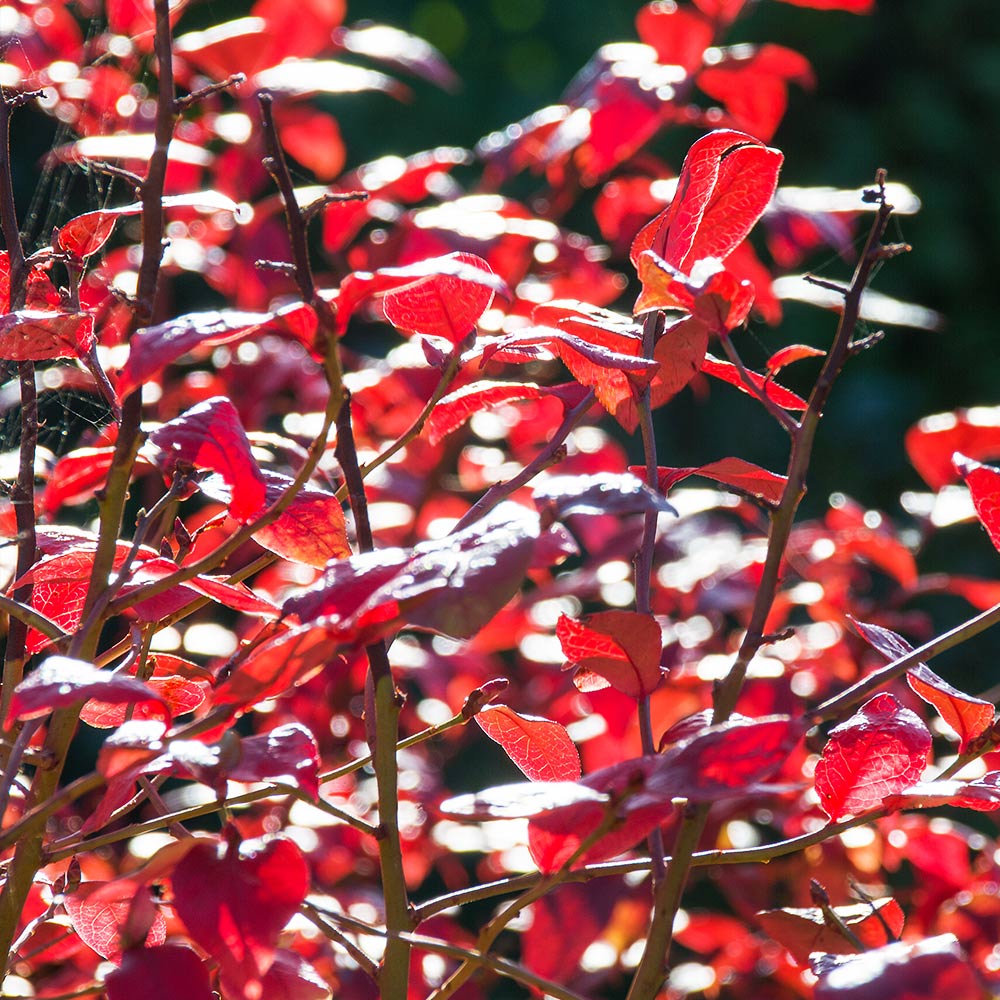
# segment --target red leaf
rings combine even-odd
[[[960,454],[956,454],[953,458],[954,467],[968,487],[978,517],[995,548],[1000,549],[1000,470],[973,461]]]
[[[384,268],[374,272],[354,272],[343,280],[336,299],[338,332],[344,331],[351,316],[364,301],[382,297],[390,322],[407,332],[441,336],[457,344],[470,333],[496,293],[509,294],[506,284],[496,275],[485,261],[473,254],[456,252],[442,257],[431,258],[404,267]]]
[[[931,808],[946,806],[971,809],[984,812],[991,812],[1000,809],[1000,772],[992,771],[973,781],[939,780],[918,783],[885,799],[885,806],[890,809]]]
[[[547,395],[556,394],[565,402],[570,394],[562,392],[554,393],[554,387],[542,387],[534,384],[509,382],[494,382],[485,380],[469,384],[442,398],[434,408],[426,425],[426,433],[432,444],[437,444],[460,427],[477,412],[488,411],[508,402],[541,398]],[[577,397],[575,402],[579,402],[585,394],[582,387],[572,384]]]
[[[172,876],[175,910],[195,942],[219,962],[224,977],[239,985],[247,996],[262,996],[261,982],[274,961],[278,937],[305,897],[309,887],[309,870],[299,848],[289,839],[275,839],[266,843],[248,842],[239,847],[233,838],[228,845],[196,844],[179,862]]]
[[[273,961],[262,981],[261,996],[267,1000],[328,1000],[331,994],[330,987],[316,969],[296,952],[289,949],[278,949],[275,953]]]
[[[813,971],[819,977],[814,989],[814,1000],[886,1000],[890,998],[921,1000],[982,1000],[983,990],[973,970],[953,935],[948,934],[911,942],[898,942],[843,959],[821,957],[814,963]]]
[[[505,705],[488,705],[474,717],[487,736],[502,746],[510,758],[531,781],[574,781],[581,776],[579,753],[564,726],[547,719],[521,715]]]
[[[706,362],[706,354],[710,332],[706,323],[694,316],[690,316],[668,327],[657,342],[654,351],[654,359],[659,366],[651,384],[651,403],[654,408],[665,404],[690,383]],[[633,420],[622,424],[628,429],[634,430],[638,422],[638,411]]]
[[[908,430],[905,437],[905,448],[910,462],[933,491],[956,481],[958,474],[952,462],[953,455],[957,452],[978,461],[1000,458],[1000,407],[977,407],[973,409],[936,414],[924,418]]]
[[[113,458],[114,447],[78,448],[58,460],[46,484],[42,500],[42,510],[50,518],[55,516],[63,505],[79,504],[93,499],[95,490],[104,483]]]
[[[636,16],[636,30],[641,41],[655,48],[659,62],[666,65],[678,65],[690,72],[701,66],[705,49],[714,43],[715,28],[710,19],[697,10],[678,6],[673,3],[646,3]]]
[[[665,494],[677,483],[692,475],[696,475],[712,479],[745,494],[755,497],[772,506],[776,506],[780,503],[787,481],[787,477],[772,473],[767,470],[738,458],[727,458],[699,467],[673,468],[658,467],[659,489]],[[629,470],[638,475],[642,470],[637,465]]]
[[[931,743],[930,733],[917,715],[902,706],[890,694],[880,694],[870,700],[853,716],[832,731],[815,770],[815,782],[822,808],[835,821],[877,808],[886,796],[902,791],[917,781],[925,768]]]
[[[345,558],[351,554],[342,505],[334,494],[313,486],[307,486],[297,492],[292,502],[273,523],[255,531],[253,536],[257,543],[286,559],[322,569],[330,560]],[[268,508],[277,502],[294,480],[269,470],[261,470],[266,487],[265,504]],[[219,477],[208,477],[199,483],[199,488],[214,499],[229,506],[233,493]]]
[[[810,953],[819,952],[842,954],[856,954],[857,946],[842,934],[837,927],[827,923],[823,909],[817,908],[784,908],[758,912],[757,917],[766,933],[783,945],[799,965],[808,966]],[[881,947],[899,938],[904,924],[904,914],[898,903],[890,896],[852,905],[832,907],[834,911],[864,945],[869,948]]]
[[[23,309],[0,316],[0,358],[15,361],[38,361],[59,358],[86,357],[94,343],[94,317],[88,313],[52,311],[35,309]]]
[[[44,717],[54,710],[97,698],[108,703],[138,703],[147,706],[148,713],[169,721],[170,713],[164,700],[148,686],[135,678],[102,670],[86,662],[63,656],[50,656],[16,687],[11,700],[10,713],[12,719],[25,720]]]
[[[640,699],[652,692],[659,684],[662,678],[660,663],[662,652],[662,639],[660,626],[652,616],[626,611],[608,611],[592,615],[581,621],[561,614],[556,630],[563,652],[571,664],[604,677],[612,686],[633,698]]]
[[[177,676],[153,677],[144,682],[150,691],[161,698],[174,718],[193,711],[205,701],[208,684]],[[162,713],[156,704],[147,702],[131,705],[131,715],[129,715],[129,705],[121,703],[116,704],[92,698],[81,709],[80,720],[96,728],[114,728],[121,725],[128,717],[139,720],[161,717]]]
[[[264,479],[251,453],[250,445],[233,403],[223,397],[214,397],[195,406],[150,433],[148,440],[158,452],[150,459],[167,474],[172,475],[185,468],[208,469],[219,473],[231,489],[233,497],[229,512],[234,519],[245,523],[260,512],[266,498]]]
[[[468,638],[484,626],[516,592],[529,568],[540,529],[538,517],[512,502],[502,504],[473,524],[442,539],[426,541],[410,549],[385,549],[331,563],[320,582],[284,603],[284,611],[310,621],[326,615],[337,623],[344,643],[368,643],[402,623],[460,638]]]
[[[807,403],[799,396],[770,379],[749,370],[747,373],[752,383],[766,393],[768,399],[785,409],[801,411],[806,409]],[[744,392],[750,393],[736,368],[728,362],[722,361],[707,354],[700,371],[706,374],[733,385]]]
[[[64,904],[75,931],[86,944],[103,957],[118,964],[122,958],[123,949],[144,944],[148,947],[162,945],[166,936],[166,922],[164,916],[155,905],[146,887],[131,879],[120,879],[112,882],[97,881],[81,883],[76,889],[65,896]],[[138,899],[144,900],[149,910],[143,923],[148,928],[142,940],[128,940],[127,926],[131,923],[130,918]]]
[[[327,627],[321,622],[312,622],[290,629],[255,647],[246,659],[236,664],[235,668],[213,693],[213,703],[217,706],[232,705],[234,713],[259,702],[277,697],[309,679],[331,661],[342,641],[334,629]]]
[[[698,86],[703,92],[722,103],[736,125],[764,141],[770,141],[783,117],[787,106],[787,83],[792,82],[810,89],[815,83],[810,63],[798,53],[781,46],[768,44],[757,47],[742,45],[723,50],[721,59],[706,67],[698,74]]]
[[[306,304],[297,303],[283,309],[266,313],[251,313],[232,310],[187,314],[157,325],[138,330],[131,340],[128,358],[120,373],[116,390],[119,399],[123,399],[145,383],[154,381],[168,365],[193,349],[236,342],[271,331],[288,332],[307,345],[311,345],[317,322],[314,310]]]
[[[771,355],[766,364],[768,371],[776,374],[781,368],[805,358],[826,356],[826,352],[807,345],[795,344],[783,348]]]
[[[193,950],[183,946],[170,944],[149,948],[133,948],[124,953],[120,967],[109,974],[104,982],[109,1000],[177,1000],[180,996],[187,1000],[212,1000],[216,996],[211,987],[207,968]]]
[[[110,237],[121,213],[112,211],[92,211],[76,217],[65,224],[59,231],[57,238],[57,244],[60,250],[78,259],[84,259],[100,250]]]
[[[317,744],[311,732],[304,726],[298,723],[290,723],[275,728],[263,735],[243,738],[240,742],[240,755],[238,763],[227,770],[227,778],[238,781],[276,781],[303,789],[316,799],[319,794],[319,760]]]
[[[774,192],[783,156],[746,133],[719,129],[696,141],[687,153],[678,181],[677,192],[670,206],[640,232],[633,244],[630,258],[637,268],[641,252],[650,248],[668,264],[689,275],[694,264],[708,256],[723,260],[741,243],[765,209]]]
[[[919,663],[907,670],[907,681],[912,690],[926,702],[936,708],[944,720],[960,737],[960,752],[964,752],[970,741],[980,735],[993,723],[994,707],[991,703],[964,693],[946,682],[924,663]],[[852,624],[863,637],[890,661],[898,659],[913,651],[913,647],[896,633],[883,627],[851,619]]]

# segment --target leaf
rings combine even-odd
[[[935,491],[959,479],[959,474],[951,460],[956,452],[976,461],[985,461],[1000,458],[1000,407],[976,407],[971,409],[935,414],[922,419],[907,431],[904,442],[908,459],[930,488]]]
[[[721,58],[704,67],[698,75],[698,87],[706,94],[722,103],[736,125],[764,141],[769,141],[784,117],[787,105],[787,84],[792,82],[810,90],[816,82],[809,62],[798,53],[779,45],[767,44],[759,46],[740,45],[721,50]]]
[[[409,333],[417,320],[432,327],[418,332],[443,336],[455,344],[464,339],[488,305],[493,293],[510,295],[505,282],[494,273],[487,263],[476,255],[456,252],[445,256],[429,258],[404,267],[383,268],[373,272],[354,271],[344,279],[336,296],[336,327],[339,334],[344,332],[351,317],[361,304],[373,298],[381,298],[395,292],[400,294],[390,307]],[[455,310],[441,298],[443,292],[456,293],[458,298]],[[407,311],[412,304],[412,315]]]
[[[676,513],[665,499],[632,474],[598,473],[591,475],[549,476],[533,490],[533,498],[537,508],[554,519],[561,519],[573,514],[610,514],[618,517],[652,511]]]
[[[169,722],[170,713],[164,700],[148,686],[135,678],[100,669],[87,662],[63,656],[50,656],[15,688],[11,701],[10,717],[22,721],[44,717],[56,709],[70,706],[95,698],[107,703],[127,703],[145,705],[147,713]]]
[[[621,411],[632,412],[642,389],[650,382],[657,370],[656,363],[639,356],[640,344],[633,338],[619,333],[616,338],[619,351],[610,346],[614,339],[604,330],[597,343],[560,330],[543,328],[530,328],[491,344],[483,354],[484,363],[490,360],[520,362],[536,360],[541,348],[558,356],[581,385],[594,388],[597,398],[609,413],[615,416]]]
[[[233,836],[228,844],[200,843],[190,849],[177,865],[172,877],[175,910],[194,941],[218,962],[224,977],[236,983],[250,996],[262,997],[261,982],[273,963],[279,935],[305,898],[309,887],[309,870],[300,850],[292,841],[284,839],[238,844]]]
[[[953,935],[945,935],[906,942],[897,942],[847,958],[829,959],[822,955],[813,962],[813,972],[819,977],[814,989],[814,1000],[887,1000],[891,998],[913,998],[917,1000],[935,1000],[946,997],[950,1000],[982,1000],[983,990],[972,967]]]
[[[595,614],[580,621],[563,614],[557,623],[556,632],[564,654],[573,666],[595,673],[606,679],[617,690],[638,700],[650,694],[662,680],[660,664],[662,652],[662,639],[660,626],[652,616],[626,611],[608,611]]]
[[[176,1000],[180,997],[190,1000],[213,1000],[216,994],[212,990],[207,969],[197,954],[189,948],[173,944],[162,944],[151,948],[131,948],[123,954],[121,966],[110,973],[104,980],[108,1000]]]
[[[555,396],[567,407],[578,405],[586,395],[585,388],[576,383],[545,387],[528,383],[481,380],[465,386],[442,398],[432,411],[425,429],[428,438],[432,444],[437,444],[450,434],[456,431],[477,412],[490,410],[511,402]]]
[[[676,743],[660,756],[661,765],[650,786],[650,791],[661,797],[682,797],[694,801],[713,801],[718,798],[744,794],[757,783],[766,780],[781,768],[801,736],[804,724],[787,716],[772,716],[756,719],[741,717],[708,728],[689,738]]]
[[[334,60],[296,59],[292,58],[257,73],[253,80],[253,87],[296,97],[304,97],[322,94],[343,94],[376,91],[387,93],[399,99],[405,99],[409,96],[410,90],[391,77],[381,72]]]
[[[345,643],[368,643],[394,630],[401,623],[459,638],[468,638],[482,628],[515,594],[530,565],[540,530],[538,517],[509,501],[499,506],[463,530],[437,540],[424,541],[411,549],[385,549],[332,563],[318,584],[285,602],[284,610],[310,622],[324,616],[336,624]]]
[[[149,459],[167,475],[176,475],[190,469],[208,469],[219,473],[233,492],[229,512],[235,520],[246,523],[260,512],[266,498],[265,481],[251,453],[250,446],[235,406],[225,397],[213,397],[195,406],[151,432],[147,440],[155,450]]]
[[[646,3],[636,15],[636,29],[640,40],[656,49],[659,62],[668,65],[679,65],[689,72],[693,72],[701,66],[705,49],[713,44],[715,29],[710,19],[697,10],[666,3]]]
[[[992,771],[973,781],[946,779],[918,783],[886,798],[885,805],[887,809],[933,808],[944,806],[972,809],[976,811],[991,812],[1000,809],[1000,772]]]
[[[447,91],[454,92],[460,87],[460,80],[439,51],[422,38],[396,28],[385,25],[371,23],[347,29],[337,29],[333,36],[334,42],[350,52],[367,56],[407,71],[436,85]]]
[[[79,448],[63,456],[57,461],[47,482],[42,497],[42,510],[50,518],[54,517],[64,505],[75,505],[94,499],[95,490],[105,482],[107,473],[111,466],[114,452],[114,447]]]
[[[924,663],[918,663],[907,670],[907,681],[912,690],[926,702],[936,708],[943,719],[960,738],[960,752],[964,752],[970,741],[981,735],[993,723],[994,707],[991,703],[964,693],[946,682]],[[850,622],[861,635],[890,661],[902,658],[912,652],[914,647],[896,633],[883,627],[858,621],[852,618]]]
[[[336,630],[321,620],[294,627],[254,647],[246,658],[236,663],[232,671],[213,692],[213,703],[217,706],[232,706],[235,714],[259,702],[275,698],[304,683],[330,662],[343,643]]]
[[[475,716],[476,722],[489,738],[501,745],[511,759],[531,781],[574,781],[581,776],[579,753],[564,726],[547,719],[522,715],[505,705],[488,705]]]
[[[930,733],[916,714],[900,705],[892,695],[882,693],[869,700],[856,714],[833,730],[815,769],[815,786],[823,809],[835,823],[849,815],[856,815],[878,807],[886,796],[902,791],[917,781],[925,768],[931,743]]]
[[[957,454],[952,458],[955,468],[969,489],[977,515],[995,548],[1000,549],[1000,471],[967,458],[963,455]]]
[[[319,755],[315,738],[306,727],[298,723],[287,723],[259,736],[245,737],[240,741],[240,755],[238,763],[227,770],[229,780],[242,781],[276,781],[303,789],[315,799],[319,797]]]
[[[154,676],[144,682],[150,691],[161,698],[174,718],[193,711],[205,702],[208,684],[177,676]],[[113,728],[119,726],[125,721],[131,707],[131,718],[139,720],[160,717],[161,713],[156,703],[141,703],[137,704],[111,703],[97,699],[90,699],[81,709],[80,720],[96,728]]]
[[[823,357],[827,355],[825,351],[807,345],[795,344],[783,348],[771,355],[766,364],[769,373],[776,373],[788,365],[810,357]]]
[[[76,889],[65,896],[64,904],[75,931],[84,942],[101,956],[117,964],[121,962],[123,950],[122,937],[126,937],[125,948],[145,944],[146,948],[162,945],[166,937],[166,922],[162,913],[155,905],[146,887],[128,878],[112,881],[90,881],[81,883]],[[125,931],[137,899],[144,899],[148,909],[148,931],[141,940],[128,941]]]
[[[468,820],[509,819],[534,817],[548,811],[585,804],[602,807],[610,800],[608,796],[588,786],[569,781],[554,782],[528,782],[491,787],[477,793],[460,795],[442,801],[438,807],[443,814]]]
[[[303,303],[266,313],[252,313],[229,310],[187,314],[154,326],[138,330],[132,338],[128,357],[119,374],[116,392],[120,401],[144,384],[155,380],[169,364],[197,347],[207,347],[236,342],[268,332],[291,332],[309,347],[317,324],[316,315],[312,307]]]
[[[806,410],[807,404],[805,400],[772,380],[752,371],[746,371],[750,381],[759,389],[765,393],[768,399],[785,409],[800,411]],[[707,354],[701,370],[705,374],[717,378],[734,386],[744,392],[750,394],[738,370],[728,362],[722,361]]]
[[[760,217],[774,193],[783,157],[779,151],[769,148],[748,134],[732,130],[716,130],[696,141],[688,151],[678,180],[677,191],[669,207],[640,232],[632,246],[631,259],[636,268],[642,251],[652,250],[668,264],[684,274],[689,274],[694,264],[707,257],[724,260],[743,240]]]
[[[273,961],[262,981],[261,995],[268,1000],[329,1000],[331,993],[330,987],[316,969],[294,950],[281,948],[276,951]]]
[[[253,537],[258,544],[286,559],[322,569],[330,560],[344,558],[351,555],[343,509],[335,494],[313,486],[308,486],[299,490],[290,504],[274,522],[253,532]],[[293,482],[291,478],[266,469],[261,471],[266,487],[265,506],[270,507],[277,502]],[[229,506],[232,499],[232,492],[219,477],[209,476],[199,482],[199,488],[214,499]]]
[[[0,358],[13,361],[39,361],[60,358],[85,357],[94,343],[94,317],[88,313],[30,309],[23,309],[0,316]]]
[[[808,966],[810,953],[819,952],[842,954],[856,954],[856,945],[844,936],[836,926],[827,923],[823,910],[817,907],[805,908],[786,908],[757,912],[757,918],[766,933],[784,946],[799,965]],[[891,897],[884,897],[856,904],[833,907],[835,913],[867,948],[877,948],[897,940],[902,932],[904,916],[901,906]]]
[[[397,328],[409,333],[442,337],[454,344],[459,344],[475,330],[475,325],[493,300],[495,289],[484,280],[474,280],[446,274],[432,274],[383,293],[381,301],[386,318]],[[457,261],[471,269],[478,269],[486,276],[495,277],[487,262],[472,254],[460,253],[451,256]]]
[[[691,475],[706,477],[730,487],[738,492],[757,498],[775,508],[781,501],[787,481],[787,477],[776,474],[739,458],[725,458],[703,466],[680,468],[658,467],[658,488],[665,494],[676,484]],[[641,470],[637,465],[629,470],[638,475]]]

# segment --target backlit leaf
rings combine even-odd
[[[907,431],[904,441],[908,459],[931,489],[937,490],[959,479],[959,474],[951,461],[956,452],[976,461],[985,461],[1000,458],[1000,407],[976,407],[971,409],[931,415],[922,419]]]
[[[659,490],[666,493],[677,483],[692,475],[709,478],[730,487],[739,492],[759,499],[772,506],[776,506],[780,503],[787,481],[787,477],[776,474],[744,460],[735,457],[727,458],[698,467],[674,468],[658,467]],[[639,474],[639,467],[633,467],[629,471]]]
[[[166,937],[166,922],[164,916],[155,905],[146,887],[131,879],[120,879],[112,882],[96,881],[84,882],[65,897],[64,904],[75,931],[86,944],[103,957],[119,964],[122,958],[123,946],[121,940],[137,898],[144,898],[149,910],[148,917],[149,929],[143,941],[125,941],[132,946],[145,944],[147,948],[162,945]]]
[[[232,403],[223,397],[214,397],[194,406],[150,433],[148,440],[155,449],[150,458],[165,474],[176,475],[189,469],[210,470],[220,474],[232,490],[231,516],[242,523],[251,520],[261,509],[265,501],[265,482],[255,460],[238,414]]]
[[[946,997],[950,1000],[981,1000],[983,991],[973,969],[954,936],[946,934],[914,941],[893,943],[854,956],[843,958],[817,956],[813,963],[813,972],[819,977],[814,989],[814,1000],[886,1000],[890,998],[912,998],[916,1000],[935,1000]]]
[[[817,907],[789,908],[760,911],[756,917],[766,932],[786,948],[798,964],[807,966],[811,952],[855,954],[858,948],[835,927],[827,922],[823,910]],[[904,925],[904,913],[893,897],[882,897],[868,902],[833,907],[834,911],[858,939],[868,948],[880,947],[898,939]]]
[[[233,839],[228,844],[200,843],[190,849],[177,865],[172,877],[175,910],[194,941],[218,961],[224,977],[236,983],[250,995],[261,995],[259,985],[272,965],[279,935],[304,899],[309,887],[309,870],[299,848],[289,839],[274,839],[267,842],[245,842],[240,846]]]
[[[872,698],[852,717],[832,730],[815,771],[815,784],[822,808],[835,821],[879,807],[885,797],[902,791],[918,781],[926,765],[931,742],[930,732],[916,714],[900,705],[893,696],[883,693]]]
[[[665,499],[632,474],[598,473],[591,475],[567,476],[550,476],[533,489],[534,502],[539,509],[556,519],[575,514],[608,514],[619,516],[657,511],[675,513]]]
[[[1000,772],[992,771],[973,781],[945,779],[917,783],[894,795],[887,797],[885,804],[888,809],[931,808],[946,806],[971,809],[976,811],[991,812],[1000,809]]]
[[[785,409],[799,411],[805,410],[807,405],[805,400],[772,380],[752,371],[746,371],[750,381],[773,402]],[[732,385],[746,393],[751,394],[739,371],[729,362],[719,360],[711,355],[707,355],[700,371],[706,374]]]
[[[50,656],[32,672],[15,688],[11,702],[10,714],[12,718],[25,720],[44,717],[54,710],[95,698],[107,703],[144,703],[150,707],[149,712],[169,721],[170,715],[165,702],[154,690],[135,678],[100,669],[87,662],[63,656]]]
[[[953,457],[954,466],[968,488],[978,517],[995,547],[1000,551],[1000,470],[979,463],[959,454]]]
[[[319,760],[317,744],[311,732],[304,726],[298,723],[287,723],[259,736],[245,737],[240,741],[240,760],[227,770],[228,779],[239,781],[275,781],[301,788],[315,798],[319,795]]]
[[[271,331],[292,331],[309,344],[316,327],[316,313],[306,304],[298,303],[270,313],[250,313],[231,310],[187,314],[154,326],[138,330],[131,339],[128,359],[119,374],[116,391],[120,400],[145,383],[155,380],[165,367],[196,347],[206,347],[235,342]]]
[[[176,944],[164,944],[151,948],[131,948],[124,953],[120,967],[109,974],[104,982],[108,1000],[177,1000],[178,996],[190,1000],[212,1000],[216,995],[211,987],[207,967],[192,949]]]
[[[912,690],[926,702],[936,708],[945,722],[956,732],[960,739],[960,751],[964,751],[970,741],[980,735],[993,723],[994,707],[991,703],[964,693],[946,682],[924,663],[919,663],[907,669],[907,681]],[[890,661],[898,659],[913,651],[913,647],[895,632],[883,627],[851,619],[852,623],[861,635]]]
[[[0,358],[13,361],[39,361],[60,358],[84,357],[88,354],[94,342],[94,317],[88,313],[23,309],[0,316]]]
[[[578,779],[581,774],[579,754],[564,726],[546,719],[522,715],[505,705],[488,705],[475,716],[476,722],[489,737],[502,746],[510,758],[531,781],[572,781]]]
[[[555,630],[569,664],[602,676],[616,689],[636,699],[644,698],[658,686],[662,678],[660,664],[662,641],[660,626],[652,616],[626,611],[606,611],[589,616],[581,621],[562,614]]]

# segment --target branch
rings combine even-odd
[[[398,779],[397,748],[401,697],[396,689],[385,643],[380,641],[366,647],[369,664],[367,685],[373,690],[374,718],[369,727],[377,789],[379,824],[377,835],[387,929],[390,933],[379,974],[380,996],[386,1000],[405,1000],[407,995],[410,952],[409,943],[397,935],[413,928],[406,884],[398,822]],[[343,472],[354,519],[359,548],[363,553],[374,548],[363,481],[352,431],[350,395],[345,388],[338,424],[336,456]]]
[[[713,698],[713,724],[725,722],[735,709],[751,661],[765,641],[764,628],[780,584],[781,566],[799,504],[805,492],[805,484],[817,428],[834,383],[849,355],[853,333],[860,315],[861,299],[880,256],[881,243],[892,209],[884,197],[885,171],[879,170],[876,179],[880,201],[864,249],[856,267],[830,351],[811,394],[800,424],[793,433],[787,480],[779,507],[771,513],[767,552],[748,627],[734,663],[725,679],[716,688]],[[708,818],[709,803],[696,807],[689,806],[679,826],[667,875],[654,892],[653,910],[647,942],[628,995],[628,1000],[653,1000],[665,980],[675,918],[687,880],[693,856]]]

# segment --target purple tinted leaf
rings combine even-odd
[[[645,513],[649,511],[676,513],[675,509],[659,494],[631,474],[600,473],[591,475],[571,476],[551,476],[534,489],[534,501],[539,510],[548,514],[554,519],[560,519],[571,514],[610,514],[617,516]]]
[[[555,810],[585,804],[602,808],[611,800],[609,796],[585,785],[567,781],[552,782],[525,782],[488,788],[478,793],[455,796],[442,802],[439,807],[440,811],[448,815],[470,820],[528,818]]]
[[[63,656],[52,656],[47,659],[26,678],[14,691],[10,709],[11,718],[22,720],[44,717],[55,709],[65,707],[94,698],[106,703],[141,703],[154,713],[168,721],[170,717],[169,710],[162,698],[145,684],[133,677],[102,670],[89,663]]]
[[[278,727],[263,735],[244,738],[240,745],[241,752],[239,762],[228,770],[227,776],[232,780],[243,781],[275,780],[301,788],[317,799],[319,792],[319,760],[317,744],[311,732],[303,724],[291,723]]]

